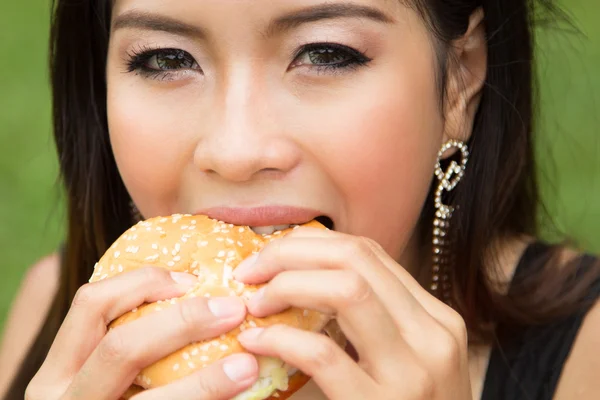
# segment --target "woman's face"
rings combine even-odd
[[[436,76],[436,60],[432,39],[420,16],[396,0],[327,1],[321,0],[115,0],[108,63],[108,119],[112,146],[120,172],[133,200],[144,216],[206,212],[216,217],[250,225],[270,225],[302,222],[295,219],[327,214],[334,221],[336,230],[375,239],[396,259],[407,262],[416,225],[432,179],[436,155],[443,141],[444,125]],[[295,213],[286,208],[272,208],[261,214],[249,207],[288,206],[311,210]]]

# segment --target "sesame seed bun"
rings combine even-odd
[[[263,285],[246,285],[233,279],[232,272],[242,260],[259,251],[268,243],[288,234],[293,228],[275,232],[271,235],[259,235],[246,226],[236,226],[202,216],[174,215],[167,217],[157,217],[138,223],[127,231],[112,245],[95,266],[90,282],[100,281],[115,275],[147,266],[155,266],[173,271],[190,273],[198,276],[198,284],[181,297],[145,304],[123,315],[110,323],[108,328],[112,329],[152,313],[158,312],[191,297],[236,296],[247,299]],[[327,327],[330,334],[340,345],[344,339],[337,329],[331,329],[330,317],[315,311],[291,308],[281,313],[264,318],[258,318],[248,315],[243,323],[233,330],[215,339],[193,343],[167,356],[142,370],[123,398],[128,398],[136,393],[168,384],[235,353],[246,352],[236,338],[240,332],[251,327],[266,327],[276,324],[284,324],[308,331],[321,332]],[[236,398],[242,400],[285,399],[305,384],[309,378],[279,360],[258,356],[261,380],[255,386]],[[312,221],[302,226],[325,229],[323,225],[316,221]],[[285,371],[285,379],[280,383],[281,371]],[[274,370],[279,372],[277,380]]]

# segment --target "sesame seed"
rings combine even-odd
[[[114,265],[111,265],[110,267],[110,271],[113,272],[115,269]]]
[[[163,254],[168,255],[169,252],[167,248],[165,246],[163,249]]]
[[[224,344],[219,347],[221,349],[219,350],[226,351],[229,349],[229,346]]]
[[[194,363],[190,361],[189,363],[188,361],[188,367],[191,369],[195,369],[195,365]]]
[[[171,261],[170,261],[166,264],[170,267],[173,267],[175,264],[175,262]]]
[[[189,353],[185,352],[184,352],[182,356],[184,360],[189,360],[190,358],[190,357]]]
[[[250,320],[249,322],[248,320],[248,325],[253,328],[256,328],[257,326],[256,322],[252,320]]]
[[[224,240],[224,238],[222,237],[218,237],[217,236],[216,241],[221,242],[225,241]]]
[[[181,256],[175,256],[173,260],[177,262],[181,260]]]
[[[196,225],[197,221],[196,220],[192,220],[190,223],[193,225]]]
[[[200,243],[199,241],[199,246],[202,247],[206,247],[208,245],[208,241],[201,241]]]
[[[121,272],[119,273],[123,272],[124,268],[122,265],[119,265],[118,268],[118,272]]]
[[[137,306],[136,308],[132,309],[131,311],[132,313],[136,313],[138,310]]]
[[[100,279],[101,280],[106,279],[108,276],[108,274],[103,274]]]
[[[240,227],[238,230],[239,233],[241,233],[245,232],[245,228],[244,227]]]
[[[159,222],[162,223],[164,223],[168,221],[168,219],[166,218],[161,218]]]
[[[196,348],[194,348],[191,353],[192,356],[194,356],[198,355],[198,349]]]
[[[159,247],[158,244],[155,243],[151,245],[152,249],[157,250],[158,250]]]
[[[237,244],[239,247],[243,247],[243,243],[239,241],[238,240]]]
[[[175,371],[179,370],[180,366],[177,362],[176,364],[173,365],[173,371]]]
[[[176,243],[175,245],[175,249],[178,253],[181,249],[181,247],[180,243]]]
[[[227,243],[231,244],[235,243],[234,240],[233,240],[229,238],[226,239]]]
[[[219,254],[218,252],[217,257],[221,257],[219,258],[225,257],[226,253],[225,251],[219,251]]]
[[[114,256],[114,258],[118,258],[120,255],[120,251],[115,251]]]
[[[205,355],[204,355],[200,357],[200,360],[203,362],[207,362],[209,361],[209,357]]]

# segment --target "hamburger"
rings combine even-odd
[[[98,281],[123,273],[147,266],[153,266],[195,275],[198,279],[197,285],[181,297],[145,304],[126,313],[109,324],[109,330],[147,315],[171,307],[184,300],[194,297],[208,297],[237,296],[247,300],[263,285],[247,285],[234,279],[233,272],[240,262],[249,256],[257,253],[268,243],[283,237],[299,226],[280,227],[275,232],[253,231],[249,226],[237,226],[203,216],[173,215],[168,217],[156,217],[138,223],[118,238],[96,264],[90,282]],[[313,310],[300,309],[292,307],[278,314],[259,319],[248,314],[241,325],[217,338],[189,344],[140,371],[123,398],[127,399],[136,393],[168,384],[186,376],[232,354],[246,351],[236,339],[240,332],[250,328],[284,324],[300,329],[328,334],[341,346],[345,347],[345,338],[332,317]],[[256,356],[259,367],[259,379],[253,386],[233,399],[240,400],[286,399],[308,382],[309,377],[281,360],[272,357]],[[300,226],[328,229],[315,220]]]

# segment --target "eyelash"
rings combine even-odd
[[[198,70],[202,70],[192,56],[187,52],[183,50],[172,48],[157,48],[141,47],[127,54],[126,64],[127,66],[127,72],[135,72],[146,78],[158,80],[171,80],[176,79],[177,75],[185,71]],[[300,48],[293,56],[292,66],[307,66],[314,70],[319,74],[325,73],[336,74],[347,72],[356,69],[369,63],[371,59],[367,57],[361,52],[350,47],[344,45],[333,43],[311,43]],[[166,57],[170,57],[171,60],[176,59],[184,63],[193,64],[189,67],[166,69],[158,69],[147,66],[157,56]],[[311,55],[316,57],[325,56],[342,57],[342,60],[331,63],[321,64],[303,64],[297,65],[298,59],[305,54],[309,57],[310,61],[315,61]],[[154,62],[158,62],[157,58]]]

